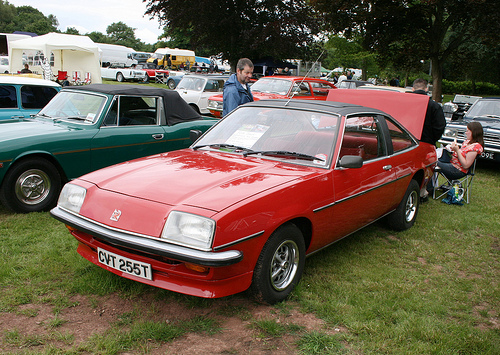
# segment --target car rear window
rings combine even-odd
[[[39,86],[23,85],[21,91],[22,107],[26,109],[40,109],[44,107],[57,93],[57,89],[50,87]]]
[[[6,85],[1,85],[0,88],[0,108],[17,108],[17,103],[16,90],[14,86]]]

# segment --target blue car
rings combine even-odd
[[[27,118],[39,112],[60,90],[61,86],[54,82],[46,80],[28,77],[5,75],[0,76],[0,120],[11,119]]]

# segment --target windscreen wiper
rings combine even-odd
[[[222,143],[218,143],[220,144],[209,144],[199,145],[192,148],[195,150],[205,147],[211,147],[223,149],[231,149],[234,151],[240,151],[249,152],[253,152],[251,149],[239,146],[228,144]]]
[[[269,155],[278,156],[292,157],[294,158],[306,160],[311,161],[317,160],[322,162],[326,161],[324,159],[310,155],[302,153],[287,151],[251,151],[247,152],[243,152],[243,156],[245,157],[249,155],[258,155],[271,156]]]

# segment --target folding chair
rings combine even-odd
[[[471,185],[475,175],[476,159],[473,163],[468,172],[465,176],[459,179],[451,180],[446,177],[439,168],[436,168],[435,173],[432,180],[434,188],[433,191],[433,199],[438,199],[446,195],[456,182],[462,188],[464,192],[463,196],[463,200],[468,204],[470,200],[470,191]],[[442,189],[442,191],[438,192],[439,189]]]
[[[163,73],[158,73],[158,71],[155,75],[155,83],[157,83],[164,84],[165,76]]]
[[[84,84],[90,84],[91,82],[91,74],[90,72],[86,72],[85,75]]]
[[[72,80],[73,81],[75,85],[79,85],[81,84],[81,80],[80,73],[79,71],[73,71]]]

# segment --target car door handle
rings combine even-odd
[[[392,165],[387,165],[382,168],[387,171],[392,169]]]
[[[164,135],[165,134],[153,134],[152,136],[155,140],[159,140],[163,139]]]

